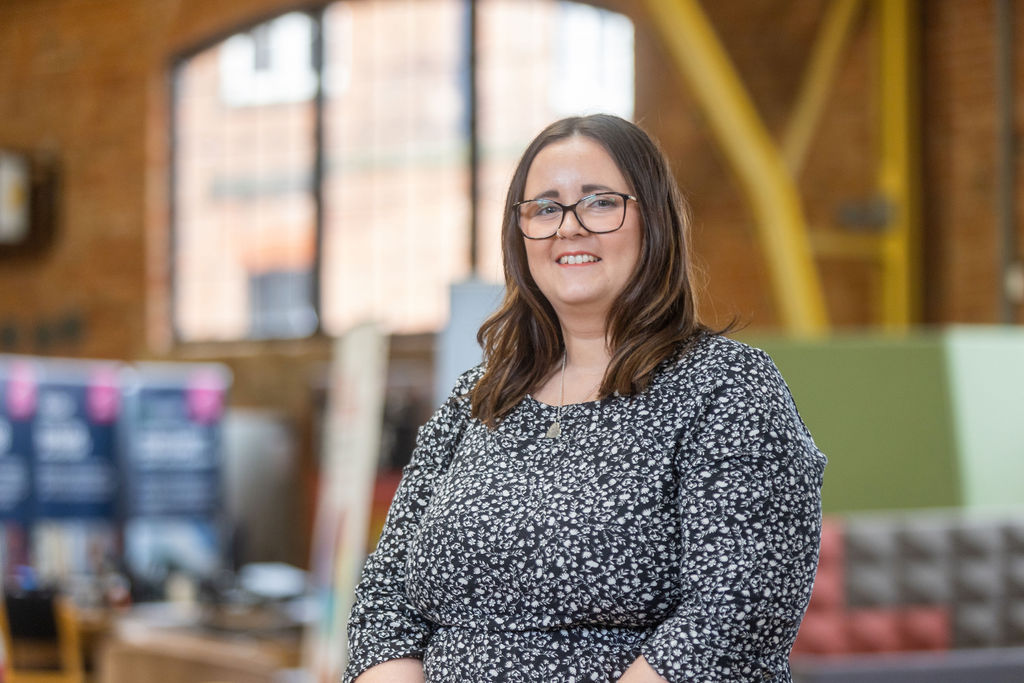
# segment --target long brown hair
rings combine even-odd
[[[537,153],[550,144],[579,134],[595,141],[610,154],[638,199],[642,228],[640,256],[631,277],[610,308],[606,324],[606,338],[612,355],[598,393],[602,398],[614,392],[629,396],[648,387],[658,364],[705,327],[698,321],[691,279],[688,239],[689,212],[666,159],[656,143],[637,125],[615,116],[601,114],[561,119],[546,127],[528,146],[518,164],[507,193],[502,228],[502,244],[506,289],[502,305],[480,328],[477,337],[484,350],[486,370],[471,392],[471,414],[491,428],[532,390],[539,386],[562,356],[564,345],[560,323],[554,310],[533,279],[528,266],[523,237],[517,226],[514,204],[522,200],[528,171]]]

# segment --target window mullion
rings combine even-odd
[[[323,199],[325,174],[324,119],[324,8],[312,14],[313,25],[312,66],[316,75],[316,87],[314,97],[314,124],[313,128],[314,144],[312,179],[312,187],[314,210],[315,245],[312,268],[312,287],[311,298],[316,317],[315,334],[323,333],[322,271],[323,265],[324,233],[324,203]]]
[[[470,202],[469,217],[469,273],[471,278],[477,278],[479,274],[478,259],[478,243],[479,217],[478,200],[480,188],[479,151],[477,84],[477,59],[478,35],[477,4],[476,0],[467,0],[467,24],[466,28],[467,50],[467,88],[469,167],[470,179],[469,198]]]

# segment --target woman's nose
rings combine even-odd
[[[575,211],[569,210],[564,211],[564,218],[557,234],[564,239],[573,236],[585,233],[585,230],[576,215]]]

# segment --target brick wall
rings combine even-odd
[[[997,216],[997,144],[995,16],[995,1],[962,3],[952,0],[926,3],[924,15],[924,173],[926,193],[926,243],[928,287],[927,311],[930,321],[938,323],[989,323],[999,320],[999,292]],[[1017,47],[1015,57],[1017,100],[1015,128],[1019,137],[1024,123],[1024,100],[1020,97],[1024,82],[1024,52]],[[1018,42],[1024,25],[1024,8],[1017,2],[1015,25]],[[1022,204],[1016,201],[1018,244],[1024,244],[1021,216]],[[1024,187],[1018,153],[1017,197]],[[1016,306],[1017,322],[1024,320],[1020,305]]]

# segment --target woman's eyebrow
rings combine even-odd
[[[582,196],[596,192],[609,191],[613,191],[613,189],[607,186],[600,184],[586,184],[581,186]],[[534,199],[557,199],[559,196],[559,192],[553,189],[549,189],[535,196]]]

